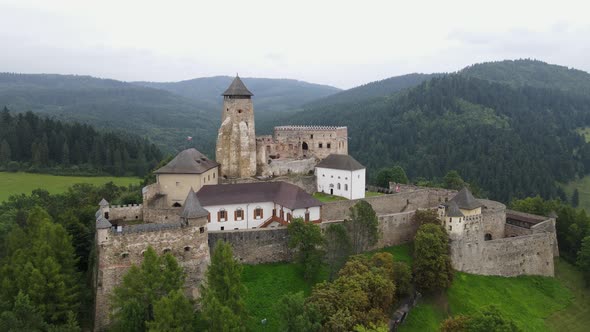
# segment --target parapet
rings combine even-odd
[[[331,131],[336,130],[347,129],[347,127],[345,126],[314,126],[292,125],[288,125],[286,126],[278,126],[273,128],[276,130],[282,131],[293,130],[303,130],[322,131]]]

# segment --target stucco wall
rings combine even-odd
[[[359,199],[365,197],[365,169],[353,171],[316,167],[315,173],[316,175],[317,191],[338,196],[344,197],[348,199]]]
[[[217,184],[219,179],[218,172],[218,168],[215,167],[201,174],[158,174],[158,181],[160,193],[167,195],[167,204],[170,208],[175,202],[183,205],[191,188],[196,192],[204,185]]]

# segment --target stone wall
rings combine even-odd
[[[94,278],[95,288],[95,331],[100,331],[109,325],[111,306],[110,296],[116,286],[120,284],[124,275],[132,265],[141,265],[144,251],[151,245],[159,255],[168,252],[172,253],[184,269],[186,276],[185,292],[189,296],[196,299],[199,295],[199,286],[204,277],[204,273],[210,261],[209,250],[207,243],[207,232],[200,233],[198,226],[183,226],[180,222],[170,224],[146,224],[123,227],[123,232],[103,229],[97,230],[97,232],[107,232],[106,241],[100,243],[97,247],[97,263],[96,274]],[[205,219],[202,223],[206,223]]]
[[[142,207],[144,207],[140,204],[132,204],[128,205],[115,205],[110,207],[109,216],[108,220],[114,221],[118,221],[143,220],[143,216]]]
[[[505,238],[506,213],[506,207],[504,204],[494,201],[482,199],[478,200],[485,205],[482,207],[483,225],[483,232],[482,236],[485,236],[485,234],[490,234],[493,239]]]
[[[533,233],[534,232],[530,229],[513,225],[507,223],[506,225],[505,223],[505,237],[513,237],[518,236],[529,235]]]
[[[279,176],[291,174],[308,174],[313,172],[317,163],[316,158],[309,158],[305,159],[296,159],[298,160],[286,159],[287,160],[281,159],[273,160],[269,163],[263,164],[259,166],[258,174],[262,176]]]
[[[180,218],[180,214],[183,208],[181,206],[176,208],[145,208],[143,212],[144,216],[144,221],[152,223],[166,223],[178,221]]]
[[[218,240],[223,240],[232,244],[235,258],[243,263],[250,264],[255,264],[287,261],[291,261],[291,251],[288,247],[288,235],[286,227],[280,227],[276,228],[224,231],[213,231],[209,232],[208,244],[212,254]]]

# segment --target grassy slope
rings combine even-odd
[[[88,177],[66,176],[56,176],[43,174],[21,173],[16,173],[0,172],[0,202],[5,200],[11,195],[24,193],[28,194],[33,190],[39,188],[45,189],[51,193],[60,193],[65,191],[74,184],[79,183],[87,183],[100,185],[111,181],[118,185],[139,184],[140,179],[131,177]]]
[[[280,326],[278,306],[278,302],[282,296],[288,293],[302,291],[307,295],[310,293],[312,286],[306,283],[302,277],[302,273],[297,265],[285,263],[272,263],[274,264],[245,265],[242,277],[242,279],[247,289],[247,293],[245,297],[245,302],[250,314],[251,318],[248,323],[249,330],[256,331],[262,330],[261,320],[265,318],[268,320],[264,330],[269,331],[278,331]],[[374,252],[384,251],[392,253],[395,260],[409,262],[411,261],[409,244],[400,246],[390,247]],[[327,276],[326,270],[320,276],[319,281],[325,280]]]
[[[579,193],[579,207],[584,209],[588,212],[590,212],[590,176],[585,176],[585,177],[569,182],[562,186],[562,187],[570,201],[572,196],[575,189],[577,188]]]
[[[581,291],[579,282],[573,282],[578,286],[572,289],[570,279],[580,281],[576,279],[581,275],[565,262],[558,262],[557,267],[556,278],[529,276],[510,278],[471,275],[463,273],[457,273],[453,285],[447,293],[444,299],[438,298],[428,298],[411,312],[401,331],[436,331],[440,322],[448,315],[463,313],[468,314],[478,310],[484,306],[494,304],[503,314],[512,319],[525,331],[581,331],[590,325],[590,303],[588,303],[588,291]]]

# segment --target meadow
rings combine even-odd
[[[439,323],[450,315],[472,313],[487,305],[494,305],[507,317],[514,320],[519,327],[526,331],[586,331],[590,323],[590,291],[584,287],[580,272],[567,262],[556,260],[556,278],[533,276],[524,276],[513,278],[490,276],[481,276],[457,272],[451,288],[441,295],[425,297],[418,306],[411,311],[406,321],[400,328],[400,332],[427,331],[438,331]],[[280,318],[278,308],[278,300],[284,295],[290,292],[303,292],[307,295],[311,292],[312,286],[304,281],[297,265],[288,263],[273,263],[275,264],[244,265],[243,280],[247,290],[245,301],[251,318],[247,325],[251,330],[280,331]],[[402,245],[382,249],[376,252],[385,251],[393,254],[395,260],[411,263],[411,245]],[[327,275],[323,272],[318,281],[324,281]],[[262,325],[262,319],[266,319],[266,324]]]
[[[561,186],[565,192],[569,201],[571,198],[575,189],[578,189],[579,195],[579,207],[584,209],[588,212],[590,212],[590,175],[582,178],[571,181],[564,185]]]
[[[78,183],[87,183],[95,185],[101,185],[112,181],[118,185],[126,186],[132,184],[139,184],[141,179],[133,177],[93,177],[71,176],[56,176],[52,175],[20,172],[16,173],[8,172],[0,172],[0,202],[4,201],[10,196],[16,194],[30,194],[32,190],[40,188],[46,190],[50,193],[55,194],[65,192],[71,186]]]

